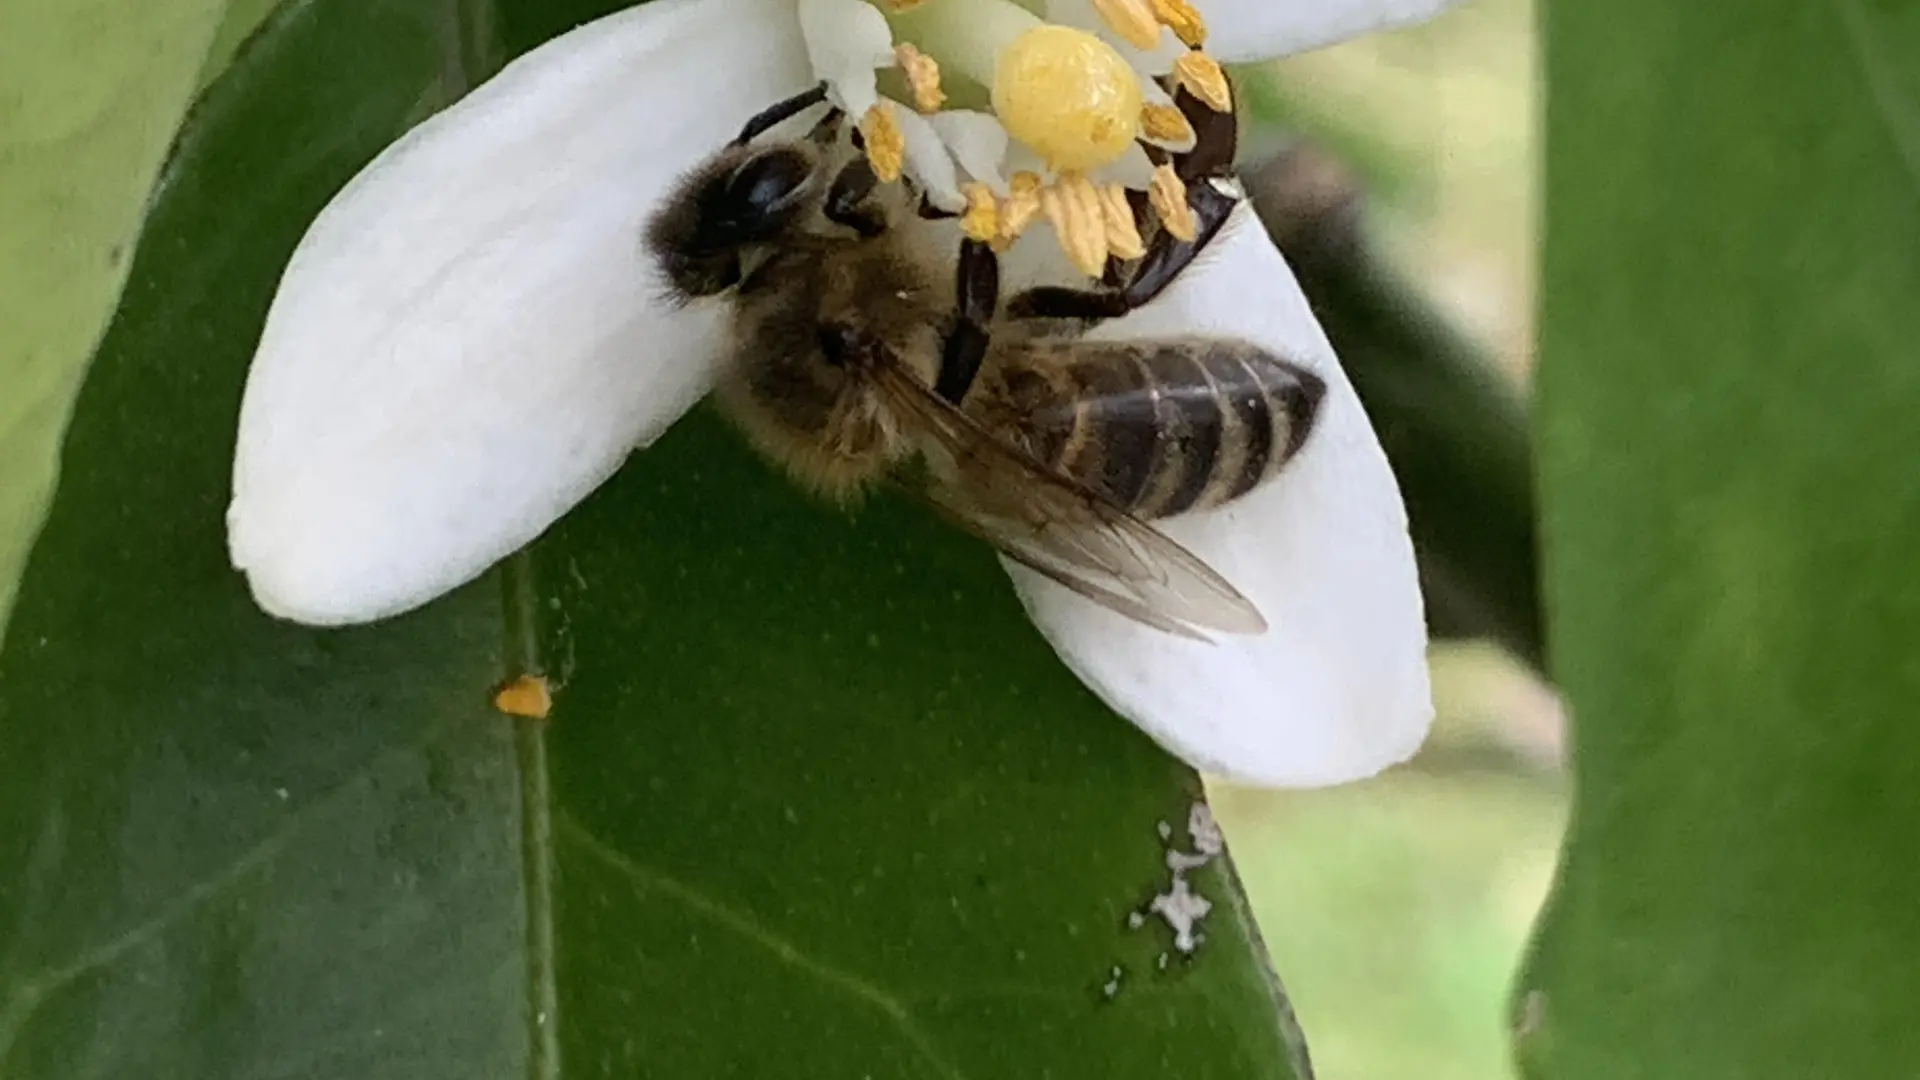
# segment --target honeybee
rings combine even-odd
[[[1169,633],[1204,639],[1209,631],[1251,635],[1267,628],[1262,613],[1220,574],[1147,522],[1228,503],[1275,476],[1309,437],[1326,386],[1317,375],[1251,342],[1201,337],[1096,342],[1079,332],[1087,323],[1148,301],[1192,254],[1141,260],[1158,285],[1094,292],[1038,288],[1019,295],[998,313],[998,259],[987,245],[965,240],[957,263],[930,241],[906,185],[878,185],[865,157],[842,141],[833,110],[802,138],[757,138],[822,98],[815,90],[758,116],[736,140],[687,175],[647,226],[646,242],[673,295],[683,303],[721,297],[730,307],[727,353],[715,394],[717,403],[760,453],[815,493],[846,502],[884,481],[901,481],[951,521],[1018,562],[1115,611]]]

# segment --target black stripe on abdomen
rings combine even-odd
[[[1211,349],[1202,361],[1232,413],[1242,452],[1236,456],[1236,468],[1211,477],[1200,505],[1218,505],[1244,494],[1265,478],[1275,443],[1272,404],[1258,376],[1242,355],[1244,348]]]
[[[1155,467],[1159,426],[1156,392],[1134,350],[1113,348],[1087,350],[1067,369],[1078,390],[1074,424],[1085,428],[1077,432],[1068,459],[1061,463],[1066,472],[1107,495],[1120,507],[1131,509],[1147,489]]]
[[[1222,448],[1224,418],[1219,394],[1200,356],[1189,346],[1156,348],[1146,356],[1147,371],[1159,387],[1161,438],[1155,467],[1156,479],[1138,510],[1142,517],[1172,516],[1192,508],[1199,502],[1217,468]]]

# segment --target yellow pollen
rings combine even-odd
[[[1099,201],[1103,213],[1107,248],[1111,255],[1122,260],[1137,259],[1144,255],[1145,250],[1124,186],[1115,183],[1099,189]]]
[[[1041,207],[1053,227],[1061,248],[1078,269],[1090,277],[1099,277],[1104,271],[1109,249],[1105,213],[1100,195],[1083,173],[1071,172],[1061,176],[1041,193]]]
[[[1204,45],[1208,33],[1203,16],[1186,0],[1150,0],[1154,15],[1158,22],[1168,27],[1188,48],[1197,49]]]
[[[1232,107],[1232,96],[1229,82],[1221,67],[1211,56],[1197,50],[1185,53],[1175,63],[1173,74],[1178,84],[1217,112],[1229,112]]]
[[[977,181],[964,184],[960,188],[968,203],[961,219],[961,226],[964,234],[971,239],[978,241],[991,241],[997,236],[1000,222],[998,207],[992,191],[986,184]]]
[[[1010,193],[1000,206],[995,248],[1003,250],[1021,235],[1041,211],[1041,194],[1043,182],[1040,176],[1030,171],[1019,171],[1012,176],[1009,183]]]
[[[494,708],[505,714],[528,719],[545,720],[550,714],[552,703],[550,688],[546,678],[530,675],[521,675],[497,691],[493,699]]]
[[[1053,171],[1091,170],[1114,161],[1123,155],[1137,136],[1142,95],[1136,72],[1116,50],[1090,33],[1065,26],[1041,25],[1019,34],[997,57],[991,93],[992,108],[1010,135],[1039,154]]]
[[[1148,103],[1142,107],[1141,128],[1146,138],[1163,143],[1186,143],[1196,139],[1196,133],[1187,119],[1177,106],[1161,103]]]
[[[912,93],[915,108],[921,113],[934,113],[947,101],[941,86],[940,68],[937,62],[910,43],[897,44],[895,51],[896,62],[903,74]]]
[[[1168,233],[1183,241],[1190,242],[1197,237],[1197,223],[1187,199],[1185,185],[1179,178],[1171,164],[1161,164],[1155,168],[1148,190],[1149,202]]]
[[[1147,0],[1092,0],[1092,5],[1103,21],[1120,37],[1139,49],[1148,51],[1157,45],[1161,31],[1161,23],[1156,14],[1156,5]]]
[[[905,147],[904,137],[892,113],[892,104],[884,99],[872,106],[860,120],[859,127],[864,140],[866,155],[873,167],[876,176],[880,181],[889,183],[898,179],[902,171]]]

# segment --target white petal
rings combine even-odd
[[[940,111],[927,118],[934,129],[947,145],[953,156],[970,178],[986,183],[998,194],[1006,195],[1007,188],[1003,167],[1008,152],[1009,136],[996,117],[986,112],[954,109]]]
[[[896,103],[894,108],[895,120],[902,133],[906,168],[921,185],[931,203],[942,210],[958,212],[964,209],[966,201],[960,190],[955,165],[946,145],[927,117]]]
[[[812,81],[790,0],[661,0],[585,26],[536,50],[386,150],[321,213],[295,252],[270,312],[243,402],[229,521],[231,555],[267,611],[320,625],[357,622],[405,611],[473,577],[535,536],[706,393],[717,348],[715,315],[671,309],[639,244],[644,217],[674,177],[735,133],[750,115]]]
[[[1117,160],[1097,170],[1096,175],[1101,181],[1119,183],[1125,187],[1145,191],[1149,186],[1153,177],[1154,165],[1140,144],[1136,142],[1129,145]]]
[[[1427,20],[1449,7],[1456,0],[1191,0],[1206,20],[1209,32],[1207,50],[1226,63],[1248,62],[1303,52],[1371,32],[1399,28]]]
[[[894,65],[892,30],[878,9],[864,0],[798,0],[797,13],[811,65],[818,78],[828,81],[835,103],[856,118],[863,116],[877,101],[875,69]]]
[[[1016,565],[1007,566],[1034,621],[1069,666],[1107,703],[1189,764],[1247,782],[1276,786],[1319,786],[1364,777],[1411,756],[1424,738],[1432,713],[1425,654],[1424,618],[1402,500],[1372,428],[1285,262],[1244,204],[1202,258],[1152,305],[1098,331],[1101,336],[1125,337],[1210,334],[1245,338],[1266,345],[1321,374],[1329,386],[1316,427],[1301,453],[1279,477],[1232,505],[1164,522],[1164,530],[1230,579],[1265,614],[1271,629],[1254,637],[1221,636],[1212,644],[1184,640],[1140,626]]]

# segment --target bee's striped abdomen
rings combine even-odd
[[[1152,519],[1228,503],[1272,476],[1298,452],[1310,432],[1325,386],[1317,376],[1250,343],[1230,340],[1178,339],[1161,341],[1039,343],[1005,351],[988,385],[987,418],[1010,431],[1046,464],[1102,492],[1139,517]]]

